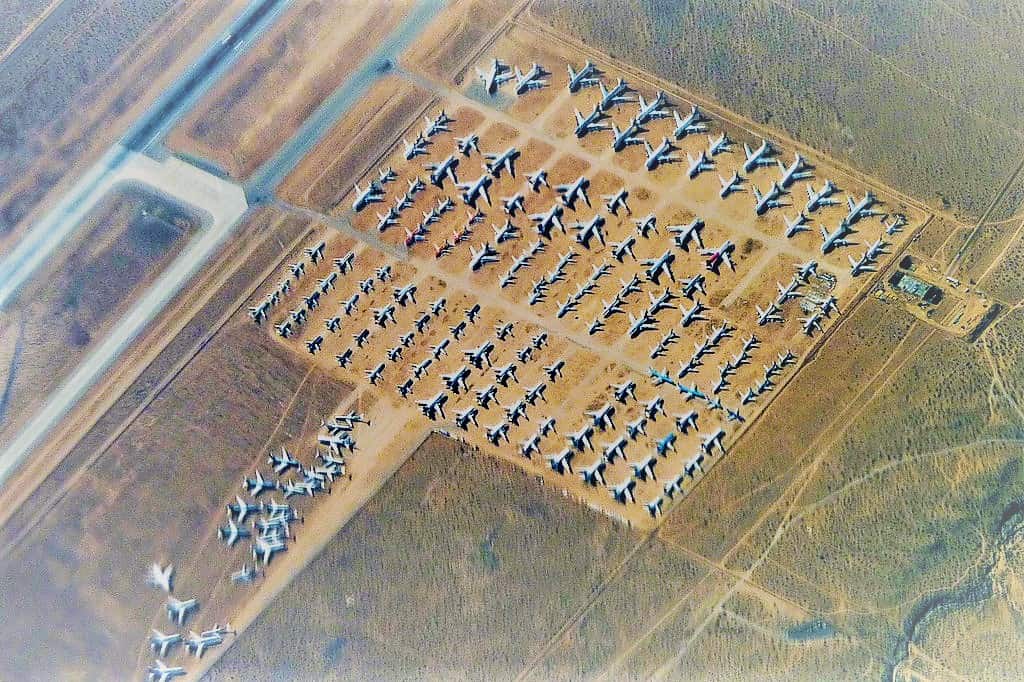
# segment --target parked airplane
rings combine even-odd
[[[657,219],[656,215],[652,213],[641,219],[635,221],[637,232],[640,236],[645,239],[649,238],[649,233],[658,233],[657,224]]]
[[[146,581],[148,585],[155,587],[167,593],[171,593],[173,589],[174,566],[170,564],[162,566],[156,562],[150,565],[147,575]]]
[[[614,500],[622,504],[631,503],[635,503],[634,491],[636,484],[636,480],[631,477],[621,483],[613,486],[609,489]]]
[[[406,160],[411,160],[418,156],[427,154],[427,148],[431,142],[420,133],[411,143],[404,139],[402,141],[404,148],[404,156]]]
[[[641,94],[638,96],[639,104],[639,109],[637,114],[634,119],[638,125],[642,125],[647,122],[655,119],[668,118],[671,114],[663,109],[668,105],[667,97],[663,91],[659,91],[651,102],[646,102]]]
[[[759,216],[763,215],[772,209],[781,207],[786,205],[781,198],[785,192],[778,184],[774,182],[768,192],[762,195],[759,189],[755,186],[752,187],[755,201],[755,214]]]
[[[699,249],[704,247],[701,234],[705,227],[705,223],[701,218],[696,218],[687,225],[674,225],[667,228],[669,232],[675,235],[674,240],[675,245],[684,251],[689,251],[689,245],[691,241],[696,242]]]
[[[602,83],[598,83],[602,96],[598,106],[602,111],[607,111],[619,104],[631,103],[630,102],[636,101],[626,93],[632,92],[632,89],[623,79],[619,78],[616,84],[610,90]]]
[[[753,151],[748,144],[744,144],[745,160],[743,164],[743,171],[748,174],[760,167],[769,166],[774,165],[776,160],[774,156],[775,153],[774,148],[767,140],[762,140],[761,145]]]
[[[605,243],[605,237],[603,231],[606,220],[601,214],[596,214],[588,223],[577,222],[572,225],[573,229],[578,231],[575,240],[586,249],[590,249],[590,240],[595,237],[603,246]]]
[[[836,249],[842,247],[852,246],[857,243],[845,238],[853,231],[846,221],[843,221],[831,232],[826,231],[825,227],[821,227],[822,240],[821,253],[826,255]]]
[[[184,668],[180,666],[168,666],[158,659],[147,670],[149,682],[168,682],[175,677],[184,676],[186,672]]]
[[[576,201],[581,198],[589,208],[591,205],[587,191],[590,185],[589,179],[581,175],[573,183],[569,184],[558,185],[554,188],[561,195],[561,199],[564,205],[572,210],[576,211]]]
[[[722,153],[730,152],[732,148],[732,141],[724,131],[716,138],[712,138],[709,134],[708,138],[709,144],[709,153],[712,157]]]
[[[599,77],[604,73],[588,60],[579,71],[574,71],[571,65],[567,65],[568,75],[569,76],[568,89],[570,93],[575,93],[584,88],[599,85],[601,82]]]
[[[852,196],[847,198],[849,211],[843,222],[851,225],[855,224],[862,218],[866,216],[876,216],[883,215],[883,212],[870,208],[879,202],[877,198],[869,189],[861,200],[855,202]]]
[[[811,165],[797,152],[791,165],[787,166],[780,160],[776,160],[781,173],[779,184],[783,189],[787,189],[793,184],[798,181],[813,178],[814,174]]]
[[[664,137],[662,141],[656,149],[647,140],[642,140],[646,151],[645,168],[649,171],[655,171],[660,165],[679,162],[681,158],[671,153],[679,149],[671,143],[667,137]]]
[[[678,111],[673,110],[672,114],[675,121],[675,126],[673,134],[676,139],[680,139],[690,134],[708,131],[706,123],[708,120],[695,104],[686,117],[681,117]]]
[[[353,203],[353,210],[359,212],[369,204],[383,201],[384,197],[384,190],[377,181],[372,181],[365,190],[360,188],[358,184],[354,185],[356,194],[356,198]]]
[[[599,106],[595,106],[595,109],[589,114],[585,116],[577,109],[573,109],[576,123],[574,133],[577,138],[583,138],[589,133],[593,132],[610,130],[612,125],[601,122],[608,116]]]
[[[517,66],[514,70],[516,80],[515,89],[515,93],[520,96],[525,94],[531,90],[543,88],[547,86],[549,82],[545,77],[551,75],[541,66],[534,62],[528,72],[522,73]]]
[[[456,172],[459,162],[458,157],[453,154],[437,163],[429,163],[424,165],[424,168],[430,172],[429,179],[432,184],[439,188],[443,188],[445,178],[447,178],[457,185],[459,181]]]
[[[168,653],[174,646],[182,641],[182,636],[178,633],[165,634],[160,631],[155,629],[151,629],[151,634],[149,638],[149,644],[152,651],[161,658],[166,658]]]
[[[444,407],[448,400],[448,396],[444,391],[440,391],[430,399],[417,401],[417,404],[420,408],[422,413],[428,418],[432,420],[436,420],[439,414],[442,419],[446,418]]]
[[[488,205],[492,205],[488,190],[493,180],[492,175],[485,173],[472,182],[466,183],[457,183],[456,187],[461,191],[461,198],[466,205],[475,208],[478,199],[482,197]]]
[[[728,179],[724,178],[720,175],[719,176],[721,187],[719,194],[722,199],[727,198],[731,193],[745,191],[741,184],[745,181],[739,174],[738,172],[734,172],[732,176]]]
[[[838,190],[837,186],[828,178],[820,190],[815,191],[813,185],[809,184],[807,187],[808,200],[805,206],[805,211],[809,213],[814,212],[825,206],[829,206],[839,204],[838,200],[831,198]]]
[[[609,213],[617,216],[618,209],[622,208],[627,214],[632,213],[627,203],[630,192],[624,187],[613,194],[604,196],[605,202],[605,206]]]
[[[499,261],[500,257],[499,253],[490,246],[486,241],[479,251],[470,247],[471,255],[470,267],[472,271],[476,271],[485,265],[495,263]]]
[[[709,159],[706,152],[702,150],[696,158],[687,153],[687,158],[689,163],[687,171],[688,178],[692,180],[699,176],[702,172],[714,169],[714,162]]]
[[[635,381],[629,380],[624,383],[612,386],[614,399],[619,403],[626,404],[628,397],[635,401],[636,397],[635,391],[636,389],[636,385]]]
[[[630,146],[643,144],[646,142],[644,138],[637,135],[647,131],[635,123],[631,123],[625,128],[621,130],[613,122],[611,125],[611,131],[613,135],[612,148],[616,153],[623,151],[626,147]]]
[[[727,240],[718,247],[711,249],[701,249],[700,254],[707,257],[705,263],[707,269],[717,274],[722,264],[728,265],[731,270],[735,271],[735,264],[731,258],[731,254],[735,251],[735,245],[731,240]]]
[[[660,276],[663,274],[667,275],[671,281],[675,282],[675,277],[672,269],[672,265],[675,259],[675,254],[668,248],[662,255],[655,259],[646,259],[642,261],[642,265],[646,267],[646,274],[649,280],[656,284],[660,284]]]
[[[808,218],[802,210],[795,218],[791,219],[785,216],[783,218],[786,225],[785,236],[790,239],[800,232],[811,230],[808,224]]]
[[[478,77],[483,81],[485,90],[488,94],[493,96],[503,84],[515,78],[515,74],[511,72],[510,67],[498,59],[494,58],[487,72],[477,68]]]
[[[515,175],[515,161],[521,156],[521,152],[514,146],[510,146],[501,153],[486,153],[483,155],[486,160],[485,167],[488,173],[496,178],[500,178],[502,170],[507,170],[514,179]],[[490,201],[488,197],[488,205]]]
[[[194,598],[186,600],[181,600],[168,596],[165,608],[169,620],[180,626],[184,624],[190,613],[198,608],[198,601]]]

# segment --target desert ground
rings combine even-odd
[[[1018,83],[990,92],[1017,58],[989,59],[967,91],[934,64],[980,58],[966,46],[1016,15],[1010,6],[915,5],[916,28],[878,37],[894,20],[882,12],[829,11],[819,3],[694,4],[688,15],[655,0],[591,11],[549,0],[503,6],[460,0],[445,5],[408,51],[376,77],[359,104],[338,116],[207,266],[0,493],[0,579],[11,599],[0,623],[10,650],[0,674],[17,679],[119,679],[145,674],[150,627],[169,632],[163,595],[143,583],[153,560],[177,566],[176,596],[200,601],[184,632],[231,623],[225,642],[197,659],[178,646],[164,658],[196,679],[840,679],[947,680],[1018,678],[1020,589],[1022,348],[1020,132],[1011,105]],[[170,132],[165,145],[183,158],[240,182],[280,151],[414,4],[369,8],[301,1],[283,13]],[[9,246],[74,176],[66,169],[95,157],[225,25],[241,3],[211,2],[179,7],[120,63],[74,119],[1,197]],[[123,237],[158,222],[146,197],[113,196],[75,232],[70,246],[24,290],[19,305],[59,306],[69,335],[100,336],[196,227],[183,223],[148,250]],[[672,117],[645,122],[647,140],[673,139],[679,160],[647,171],[643,145],[612,151],[608,131],[574,135],[574,110],[589,112],[602,95],[595,87],[567,92],[565,67],[590,61],[649,103],[660,90],[682,115],[699,106],[707,128],[676,136]],[[247,538],[227,548],[221,536],[235,495],[248,502],[284,501],[298,513],[280,551],[244,586],[229,576],[254,562]],[[26,386],[59,378],[60,366],[36,360],[49,346],[24,351],[26,324],[15,307],[0,322],[7,375],[2,417],[30,412]],[[800,153],[814,177],[794,178],[777,207],[755,216],[752,194],[783,178],[777,165],[742,170],[743,149],[764,139],[786,166]],[[477,76],[496,57],[525,70],[535,61],[551,70],[549,86],[515,95],[509,83],[490,96]],[[854,218],[853,245],[822,253],[819,227],[830,229],[870,190],[879,214]],[[908,261],[945,296],[931,310],[889,281]],[[489,197],[470,208],[452,178],[428,176],[450,154],[462,184],[490,176]],[[127,288],[103,281],[69,302],[78,275],[109,261],[123,264]],[[827,178],[838,186],[837,203],[809,209],[807,229],[786,235],[788,222]],[[648,31],[666,24],[715,27],[677,52]],[[688,178],[690,160],[723,133],[733,144]],[[418,155],[405,149],[443,110],[452,119]],[[341,462],[315,495],[299,482],[329,457]],[[542,237],[530,217],[561,205],[563,226]],[[609,108],[603,122],[625,128],[638,107],[632,101]],[[588,178],[588,200],[563,201],[555,187]],[[853,275],[850,264],[879,239],[886,243],[868,270]],[[356,208],[357,189],[379,181],[383,201]],[[779,290],[810,260],[817,263],[788,300]],[[942,47],[927,40],[952,22],[966,29]],[[520,152],[511,169],[485,165],[510,146]],[[723,198],[719,181],[738,171],[747,181]],[[745,25],[764,26],[765,42],[734,38]],[[736,268],[707,262],[727,242]],[[601,235],[581,238],[594,215],[605,217]],[[480,148],[463,155],[455,140],[473,134]],[[272,491],[245,491],[259,471]],[[542,167],[549,183],[531,188],[526,178]],[[781,321],[757,320],[774,299]],[[299,460],[274,472],[282,448]],[[488,244],[496,261],[470,268]],[[709,86],[709,63],[728,76]],[[628,332],[645,315],[656,329]],[[629,192],[625,207],[609,202],[621,188]],[[706,291],[685,289],[700,274]],[[343,426],[350,411],[367,421]],[[193,35],[180,55],[173,41]],[[776,46],[790,58],[764,58]],[[672,253],[671,269],[652,265]],[[639,229],[653,213],[657,230]]]

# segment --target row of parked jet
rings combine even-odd
[[[533,91],[545,87],[550,83],[546,78],[552,74],[535,62],[524,72],[517,66],[511,66],[497,58],[493,58],[489,66],[484,69],[477,67],[476,71],[486,93],[492,96],[496,95],[505,84],[514,81],[513,90],[518,97]]]
[[[157,658],[147,669],[147,675],[150,682],[164,682],[183,675],[186,673],[184,666],[168,666],[164,661],[178,645],[183,645],[188,652],[199,659],[209,649],[222,644],[226,635],[233,632],[229,624],[223,625],[216,624],[211,628],[198,632],[191,630],[186,634],[175,632],[166,633],[156,628],[152,629],[148,639],[149,647]],[[199,603],[196,598],[182,599],[173,596],[175,572],[174,565],[154,563],[149,567],[146,577],[146,584],[167,594],[165,606],[165,611],[169,621],[177,627],[182,627],[193,614],[199,610]]]

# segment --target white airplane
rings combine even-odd
[[[702,172],[714,169],[714,162],[709,159],[706,152],[702,150],[696,158],[687,153],[687,158],[689,163],[687,171],[688,178],[692,180],[699,176]]]
[[[460,393],[460,388],[468,392],[469,388],[467,380],[470,375],[470,368],[463,364],[459,369],[452,373],[442,375],[442,379],[449,390],[456,395]]]
[[[874,260],[868,257],[867,253],[864,253],[858,260],[854,260],[852,257],[848,256],[848,260],[851,267],[851,276],[856,277],[867,272],[876,272],[877,270]]]
[[[517,239],[520,235],[518,227],[512,223],[510,219],[506,219],[505,223],[501,226],[497,225],[492,225],[492,230],[494,231],[496,244],[501,244],[507,241]]]
[[[278,488],[278,483],[264,479],[258,468],[254,473],[253,477],[243,479],[243,486],[247,488],[251,497],[257,497],[265,491],[274,490]]]
[[[547,458],[549,465],[554,472],[561,474],[572,473],[572,467],[571,462],[576,453],[571,449],[567,448],[557,454],[549,456]]]
[[[479,136],[475,133],[461,138],[456,138],[456,145],[458,152],[465,156],[469,157],[473,151],[479,152]]]
[[[486,341],[476,348],[464,351],[464,355],[471,364],[478,369],[482,369],[484,362],[486,362],[488,366],[492,366],[491,358],[491,354],[494,350],[494,344],[490,341]]]
[[[431,137],[444,132],[450,132],[449,124],[455,122],[455,119],[447,115],[443,108],[433,120],[428,117],[423,117],[427,125],[424,131],[426,137]]]
[[[222,539],[228,547],[232,547],[239,539],[245,538],[250,536],[249,530],[241,528],[235,523],[234,519],[229,517],[227,525],[223,527],[218,528],[218,537]]]
[[[646,459],[629,463],[632,470],[633,476],[642,481],[646,481],[649,478],[656,481],[656,477],[654,470],[657,464],[657,458],[649,455]]]
[[[485,165],[486,171],[496,178],[500,178],[503,169],[508,171],[513,178],[515,177],[515,161],[521,156],[521,152],[514,146],[510,146],[501,153],[486,153],[483,155],[486,160]]]
[[[606,220],[601,214],[595,214],[593,218],[586,223],[578,222],[574,223],[572,227],[577,233],[575,240],[586,249],[590,249],[590,240],[595,237],[603,246],[606,242],[603,230]]]
[[[617,105],[636,101],[625,93],[632,92],[632,89],[623,79],[619,78],[616,84],[610,90],[602,83],[598,83],[602,96],[598,106],[601,110],[606,111]]]
[[[826,255],[836,249],[842,247],[852,246],[857,243],[845,238],[853,231],[846,221],[843,221],[831,232],[826,231],[824,227],[820,227],[822,238],[821,253]]]
[[[568,75],[569,76],[568,89],[570,93],[577,93],[580,89],[599,85],[601,82],[599,77],[604,73],[596,67],[589,59],[579,71],[574,71],[571,65],[567,65]]]
[[[561,220],[564,211],[563,207],[555,202],[546,213],[536,214],[528,216],[534,223],[535,229],[538,235],[546,239],[550,239],[552,230],[556,225],[564,234],[565,228]]]
[[[579,451],[588,450],[593,450],[593,445],[591,439],[594,432],[593,426],[585,425],[579,431],[565,435],[572,448]]]
[[[618,216],[617,211],[621,208],[627,213],[631,213],[630,209],[627,203],[629,193],[627,189],[623,187],[615,193],[611,195],[606,195],[603,197],[606,201],[605,206],[609,213]]]
[[[649,121],[657,119],[666,118],[671,115],[663,109],[669,104],[664,91],[659,91],[651,102],[646,102],[641,94],[638,96],[639,102],[639,110],[634,120],[641,125]]]
[[[490,207],[491,201],[489,194],[489,188],[493,180],[492,176],[488,173],[485,173],[472,182],[466,183],[459,183],[455,186],[461,191],[461,198],[466,205],[475,208],[479,198],[482,197]]]
[[[430,172],[429,179],[432,184],[439,188],[443,188],[445,178],[449,178],[453,183],[458,184],[458,178],[455,172],[459,164],[459,158],[453,154],[437,163],[429,163],[424,165],[424,168]]]
[[[196,658],[201,658],[203,654],[208,648],[219,645],[223,642],[223,635],[218,631],[208,631],[198,634],[193,631],[189,633],[186,645]]]
[[[642,416],[631,422],[626,425],[626,433],[630,440],[637,440],[640,435],[646,435],[646,425],[648,421],[646,417]]]
[[[612,255],[620,263],[624,262],[625,256],[628,255],[636,261],[636,256],[632,248],[636,245],[636,238],[629,234],[622,242],[611,242],[612,250]]]
[[[492,248],[486,241],[479,251],[470,247],[471,255],[470,267],[472,271],[476,271],[485,265],[495,263],[500,260],[500,254]]]
[[[785,192],[778,184],[774,182],[768,192],[762,195],[760,191],[756,186],[752,187],[755,201],[755,214],[759,216],[764,215],[768,210],[786,205],[781,198]]]
[[[844,222],[852,225],[859,221],[862,217],[883,215],[883,212],[870,208],[879,202],[877,198],[869,189],[861,200],[855,203],[853,197],[847,197],[849,210]]]
[[[160,660],[156,660],[147,670],[149,682],[167,682],[172,679],[186,674],[185,668],[178,666],[168,666]]]
[[[779,183],[782,188],[786,189],[796,182],[802,180],[809,179],[814,177],[813,167],[797,152],[791,165],[787,166],[780,160],[777,161],[781,174]]]
[[[182,641],[182,637],[179,633],[165,634],[156,629],[152,629],[149,639],[149,644],[152,651],[160,658],[165,658],[170,650],[176,645]]]
[[[653,171],[663,164],[675,163],[681,161],[680,157],[673,155],[672,152],[679,150],[669,140],[666,136],[656,149],[647,141],[643,140],[647,156],[645,163],[645,168],[649,171]]]
[[[684,118],[674,109],[672,113],[675,121],[674,138],[680,139],[690,134],[708,131],[706,123],[708,120],[702,113],[696,105],[692,106],[689,114]]]
[[[800,232],[811,230],[808,223],[808,218],[802,210],[795,218],[791,219],[786,216],[782,216],[786,225],[785,236],[790,239]]]
[[[833,194],[839,191],[837,186],[829,178],[820,190],[815,191],[813,185],[809,184],[806,189],[808,196],[808,200],[805,206],[805,211],[809,213],[814,212],[825,206],[829,206],[839,204],[838,200],[831,198]]]
[[[724,178],[719,174],[719,179],[721,187],[719,194],[722,199],[727,198],[731,193],[744,191],[742,184],[745,180],[738,174],[740,173],[734,171],[733,175],[728,179]]]
[[[479,77],[483,82],[485,90],[488,94],[493,96],[503,84],[515,78],[515,74],[511,72],[510,67],[495,57],[488,71],[485,72],[478,68],[476,69]]]
[[[246,584],[254,582],[258,575],[258,573],[255,567],[251,567],[244,563],[241,568],[231,574],[230,578],[233,584]]]
[[[722,264],[728,265],[731,270],[735,271],[735,264],[730,255],[735,251],[735,245],[731,240],[727,240],[718,247],[711,249],[701,249],[700,254],[706,256],[705,266],[708,270],[717,274]]]
[[[800,280],[795,277],[785,286],[777,282],[777,286],[779,293],[775,303],[780,306],[792,299],[802,296],[797,290],[801,284]]]
[[[596,461],[591,465],[581,469],[580,474],[583,481],[589,485],[594,486],[599,484],[604,485],[605,483],[604,472],[607,466],[607,461],[603,458]]]
[[[573,183],[558,185],[555,188],[565,206],[575,211],[576,203],[577,199],[583,199],[587,206],[591,206],[590,200],[587,194],[590,184],[590,180],[581,174]]]
[[[685,328],[698,321],[703,321],[709,319],[705,316],[701,314],[708,309],[701,301],[697,300],[693,304],[689,309],[682,309],[683,314],[679,324]]]
[[[611,131],[613,135],[612,148],[616,153],[623,151],[628,146],[645,144],[645,139],[637,134],[647,131],[634,122],[631,122],[627,127],[621,130],[613,122],[611,125]]]
[[[518,212],[525,212],[525,196],[519,192],[509,197],[506,197],[501,200],[504,212],[514,218]]]
[[[198,608],[198,601],[194,598],[186,600],[180,600],[169,596],[166,603],[165,608],[170,621],[180,626],[183,625],[189,614]]]
[[[688,433],[689,429],[699,430],[697,422],[698,418],[698,414],[696,410],[692,410],[683,415],[677,415],[675,418],[676,427],[684,434]]]
[[[149,568],[146,581],[148,585],[155,587],[167,593],[171,593],[173,589],[174,566],[170,564],[163,566],[157,563],[152,563]]]
[[[702,451],[706,454],[710,454],[716,446],[723,455],[726,451],[724,447],[723,440],[726,434],[724,430],[720,428],[715,432],[702,440],[701,447]]]
[[[365,190],[360,188],[358,184],[354,184],[356,194],[356,198],[353,203],[352,207],[354,211],[359,212],[369,204],[383,201],[384,197],[384,190],[375,179],[367,186]]]
[[[731,152],[733,142],[724,131],[717,138],[713,138],[709,135],[708,137],[709,145],[708,151],[711,156],[715,156],[721,153]]]
[[[411,143],[404,139],[402,141],[404,148],[404,156],[406,160],[411,160],[417,156],[423,155],[427,155],[427,147],[430,145],[431,141],[423,137],[420,133]]]
[[[565,365],[564,359],[560,359],[554,363],[543,368],[550,381],[554,382],[558,378],[562,377],[562,371]]]
[[[515,87],[515,93],[520,96],[525,94],[532,90],[539,89],[547,86],[549,82],[545,77],[551,75],[541,66],[534,62],[528,72],[522,73],[517,66],[514,70],[516,80]]]
[[[705,289],[706,277],[702,274],[697,274],[683,281],[682,295],[693,301],[697,292],[706,295],[706,287]]]
[[[585,415],[591,417],[594,426],[603,431],[616,428],[613,419],[615,412],[615,406],[609,403],[605,403],[601,408],[591,411],[586,411]]]
[[[653,331],[657,329],[657,321],[653,318],[646,314],[640,317],[637,317],[630,313],[629,315],[630,321],[630,326],[628,330],[629,338],[634,339],[638,337],[642,334],[649,331]]]
[[[774,156],[775,153],[774,148],[768,141],[763,139],[761,145],[753,151],[748,144],[744,144],[744,148],[745,160],[742,167],[744,172],[749,174],[757,168],[774,165],[776,160]]]
[[[446,419],[444,407],[448,400],[448,395],[444,391],[440,391],[430,399],[417,401],[417,404],[425,416],[432,420],[436,419],[438,414],[442,419]]]
[[[610,492],[614,500],[622,504],[631,503],[635,503],[634,491],[636,484],[636,480],[631,477],[619,484],[615,485],[610,488]]]
[[[284,541],[278,538],[273,538],[256,537],[252,545],[251,552],[254,560],[261,561],[265,567],[277,552],[288,551]]]
[[[656,215],[652,213],[639,220],[635,221],[638,234],[643,238],[647,239],[650,233],[657,233],[657,219]]]
[[[701,234],[705,226],[705,222],[701,218],[696,218],[687,225],[674,225],[667,228],[669,232],[675,235],[674,240],[675,245],[684,251],[689,251],[689,244],[695,241],[699,249],[704,247]]]
[[[662,255],[655,259],[645,259],[641,264],[647,268],[646,273],[649,280],[656,284],[660,284],[660,276],[665,273],[671,281],[675,282],[675,277],[671,267],[675,259],[675,254],[668,248]]]
[[[507,442],[509,442],[508,432],[510,427],[509,422],[501,422],[486,429],[486,434],[488,441],[497,446],[503,438]]]
[[[805,263],[800,264],[796,266],[796,278],[805,283],[809,281],[810,277],[816,275],[818,265],[816,261],[812,260]]]
[[[475,407],[472,406],[464,410],[456,413],[455,418],[456,427],[466,430],[471,422],[474,426],[478,426],[477,417],[480,411]]]
[[[616,401],[625,405],[628,399],[636,400],[636,385],[635,381],[630,380],[624,383],[612,386],[613,391],[613,395]]]
[[[585,116],[577,109],[573,109],[576,123],[574,133],[577,138],[584,138],[588,133],[607,130],[611,129],[610,124],[600,122],[607,118],[607,114],[599,107],[595,106],[595,109],[589,114]]]

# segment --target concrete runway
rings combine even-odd
[[[111,151],[119,160],[115,168],[105,173],[65,220],[73,228],[110,190],[127,183],[139,183],[175,201],[196,208],[203,217],[203,228],[93,350],[87,355],[70,376],[0,454],[0,485],[14,471],[36,446],[90,388],[98,377],[119,357],[121,353],[206,262],[227,239],[248,207],[241,187],[172,157],[160,162],[137,152],[131,152],[120,146]]]

